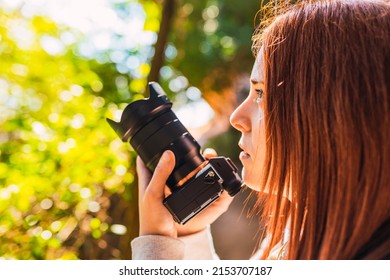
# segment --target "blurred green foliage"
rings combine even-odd
[[[119,23],[126,26],[125,31],[111,30],[108,37],[103,37],[106,48],[96,48],[93,38],[76,28],[55,21],[47,15],[26,13],[27,2],[19,1],[18,5],[11,8],[0,4],[0,223],[0,258],[14,259],[121,259],[130,258],[129,241],[138,233],[136,180],[134,163],[135,155],[130,146],[121,142],[105,121],[106,116],[116,120],[127,103],[143,97],[153,53],[153,47],[161,18],[161,3],[149,0],[107,2]],[[166,63],[161,72],[161,82],[171,98],[188,102],[186,91],[190,86],[205,87],[205,77],[214,75],[216,83],[210,86],[216,88],[228,86],[230,74],[249,70],[252,60],[250,49],[250,37],[253,30],[253,19],[259,3],[253,0],[247,5],[238,5],[234,1],[184,0],[178,2],[175,22],[166,51]],[[137,12],[147,41],[141,42],[131,32]],[[185,77],[187,82],[176,84],[179,77]],[[241,60],[230,68],[225,65]]]
[[[105,121],[106,116],[114,116],[125,104],[121,103],[130,96],[123,97],[123,81],[129,77],[119,72],[113,62],[100,63],[95,59],[84,58],[77,53],[82,36],[75,30],[59,26],[47,17],[37,16],[29,18],[23,17],[19,9],[8,13],[2,12],[0,27],[1,44],[0,103],[1,112],[0,123],[0,256],[7,258],[30,259],[72,259],[81,257],[90,258],[120,258],[122,253],[101,237],[108,234],[125,235],[127,230],[123,224],[126,220],[122,218],[114,220],[110,211],[113,201],[113,195],[121,197],[122,203],[135,203],[134,192],[128,190],[134,185],[134,154],[117,138]],[[58,54],[51,54],[45,46],[45,40],[59,40],[66,34],[71,35],[76,39],[74,43],[63,46],[64,50]],[[88,251],[80,253],[90,242],[109,253],[104,254]],[[144,84],[146,75],[133,80]],[[32,38],[19,37],[23,32]],[[108,50],[104,55],[108,56],[114,50]]]

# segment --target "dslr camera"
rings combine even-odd
[[[144,162],[150,171],[154,171],[163,152],[170,149],[175,155],[176,161],[174,169],[166,183],[172,193],[162,202],[172,215],[175,221],[183,225],[220,197],[223,191],[227,191],[230,196],[234,196],[241,190],[243,183],[237,172],[237,168],[229,158],[223,157],[218,157],[207,160],[200,153],[200,146],[183,125],[171,109],[172,104],[158,83],[153,82],[149,84],[149,98],[135,101],[129,104],[123,112],[119,123],[109,119],[106,120],[124,142],[128,141]]]

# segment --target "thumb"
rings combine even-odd
[[[175,157],[173,151],[168,150],[163,153],[154,171],[152,178],[146,191],[151,195],[152,195],[157,199],[161,199],[161,200],[165,198],[164,190],[167,180],[169,176],[172,172],[174,168],[175,164]]]

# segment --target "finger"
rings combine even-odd
[[[140,197],[143,197],[145,190],[149,183],[151,179],[152,175],[150,171],[146,166],[142,160],[139,156],[137,156],[136,163],[136,169],[138,177],[138,181],[139,191]]]
[[[166,197],[172,194],[172,192],[169,188],[169,187],[166,186],[164,190],[165,196]]]
[[[168,150],[163,153],[163,154],[158,163],[155,169],[152,177],[148,187],[146,191],[153,195],[157,199],[161,199],[161,200],[165,198],[164,191],[167,179],[172,172],[174,168],[175,164],[175,157],[172,151]]]
[[[206,148],[203,153],[203,156],[207,159],[214,158],[212,157],[217,157],[218,155],[217,153],[214,149],[210,148]]]

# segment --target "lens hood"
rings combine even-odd
[[[107,120],[110,125],[122,140],[122,141],[126,142],[142,128],[148,123],[158,116],[171,109],[172,103],[165,94],[163,90],[159,84],[155,82],[149,82],[149,98],[135,101],[129,104],[124,110],[119,123],[107,118]]]

